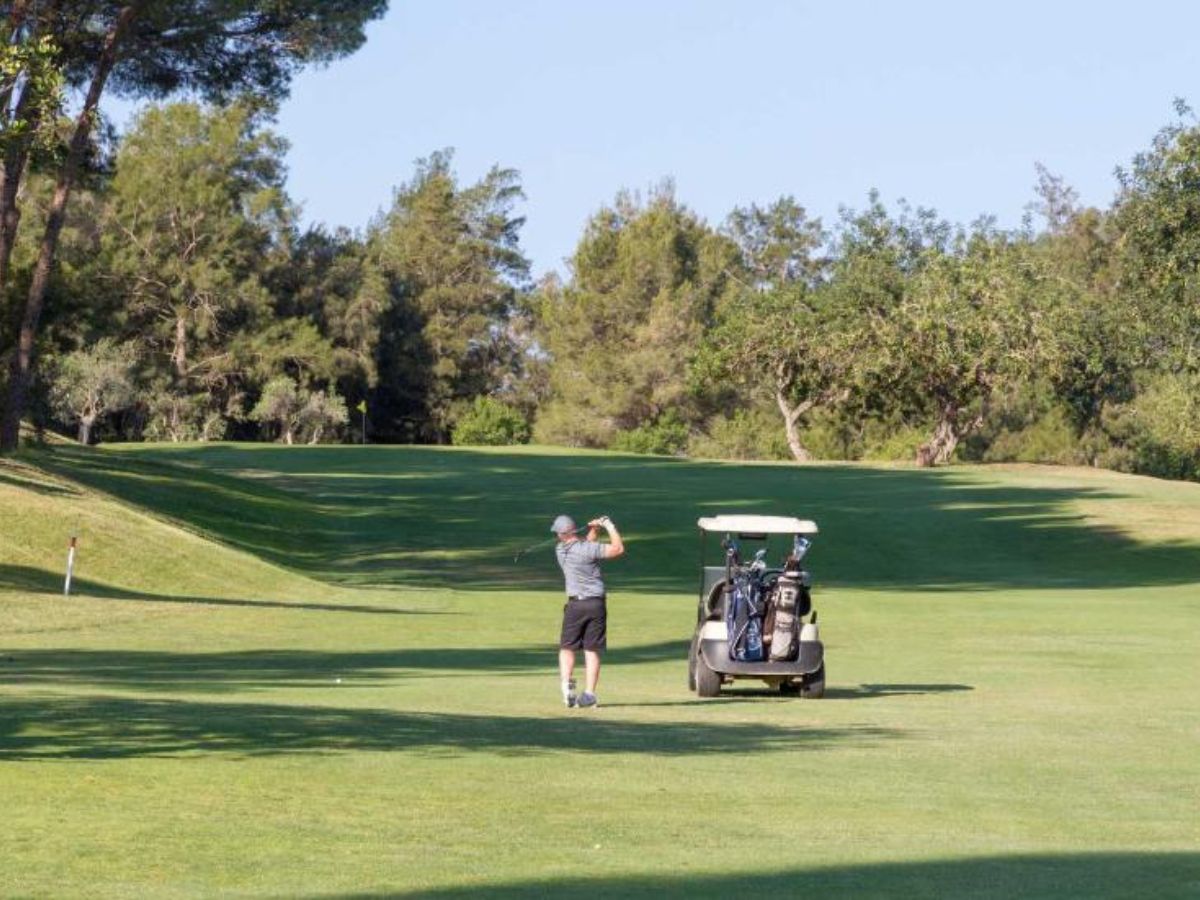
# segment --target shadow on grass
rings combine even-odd
[[[72,597],[159,603],[208,605],[212,606],[281,609],[292,611],[308,611],[396,615],[457,615],[453,612],[364,605],[238,599],[205,597],[160,595],[114,587],[82,578],[72,578]],[[63,576],[44,570],[26,566],[0,564],[0,591],[20,591],[36,593],[61,593],[63,589]]]
[[[6,485],[32,491],[44,495],[62,497],[74,497],[82,495],[79,490],[70,486],[48,481],[39,477],[37,472],[0,460],[0,485]]]
[[[857,687],[827,688],[822,701],[835,700],[871,699],[898,696],[964,692],[973,690],[973,686],[961,684],[864,684]],[[781,695],[780,690],[761,687],[748,688],[740,686],[723,688],[721,695],[714,698],[673,701],[653,701],[642,703],[624,703],[606,704],[606,708],[640,708],[669,707],[758,702],[772,698],[788,703],[798,702],[796,695]]]
[[[642,723],[605,719],[602,713],[566,715],[542,718],[406,712],[370,709],[90,697],[70,698],[46,696],[0,703],[0,761],[60,759],[117,759],[215,753],[256,756],[309,752],[406,751],[458,755],[480,752],[519,755],[565,751],[611,754],[638,753],[675,756],[783,750],[793,754],[844,742],[872,743],[898,737],[899,731],[872,727],[793,728],[700,723]]]
[[[1200,569],[1200,542],[1146,543],[1083,518],[1077,500],[1129,500],[1107,481],[1099,487],[1021,485],[979,469],[880,469],[861,466],[742,466],[660,458],[409,447],[274,447],[245,444],[174,448],[152,447],[123,452],[63,448],[29,455],[35,463],[283,566],[324,580],[357,585],[445,584],[464,589],[562,589],[551,548],[513,564],[515,551],[544,536],[555,513],[608,513],[622,526],[629,548],[628,557],[605,566],[612,592],[689,593],[694,589],[698,515],[740,511],[815,518],[822,529],[810,558],[819,589],[824,584],[895,590],[1067,589],[1196,583]]]
[[[714,874],[589,876],[420,891],[389,890],[372,893],[318,895],[324,900],[371,900],[386,897],[489,900],[547,897],[580,900],[602,897],[643,898],[680,897],[694,898],[837,897],[916,900],[969,897],[973,900],[1011,900],[1015,898],[1054,898],[1058,900],[1093,900],[1100,898],[1195,898],[1200,890],[1200,852],[1135,853],[1105,852],[1095,853],[994,856],[938,861],[880,863],[764,872],[760,870]]]
[[[552,647],[421,648],[351,652],[264,650],[209,653],[60,649],[14,650],[0,655],[0,684],[113,687],[146,691],[229,691],[271,687],[328,687],[339,677],[348,686],[405,678],[461,674],[477,677],[484,673],[551,673],[557,665],[557,651]],[[611,650],[605,657],[610,664],[626,665],[678,659],[681,666],[686,658],[686,643],[666,642]]]
[[[917,684],[901,683],[892,684],[873,683],[869,684],[861,684],[856,687],[828,687],[824,695],[826,699],[840,700],[847,699],[867,699],[883,697],[964,692],[975,690],[971,685],[952,683],[921,683]]]

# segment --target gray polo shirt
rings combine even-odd
[[[577,540],[568,542],[559,542],[555,549],[558,562],[564,574],[567,596],[584,597],[604,597],[606,592],[600,569],[599,563],[605,556],[607,545],[590,541]]]

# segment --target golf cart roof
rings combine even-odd
[[[818,528],[815,522],[792,517],[743,514],[734,514],[699,518],[697,526],[705,532],[751,534],[818,534]]]

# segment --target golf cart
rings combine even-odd
[[[759,679],[784,694],[816,699],[823,696],[825,687],[824,647],[821,643],[810,596],[811,575],[800,565],[818,529],[814,522],[790,517],[754,515],[720,515],[699,518],[701,577],[696,629],[689,652],[689,688],[702,697],[716,697],[723,684],[739,679]],[[713,533],[722,535],[723,565],[705,565],[707,546]],[[787,541],[782,567],[773,568],[766,562],[773,536],[776,544]],[[744,558],[743,542],[761,544],[748,560]],[[803,617],[811,612],[808,623]]]

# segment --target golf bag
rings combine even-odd
[[[799,609],[802,586],[796,572],[786,571],[777,580],[774,595],[774,603],[773,630],[770,642],[770,660],[775,661],[792,660],[796,658],[798,647],[798,629]]]
[[[738,572],[733,575],[731,588],[728,592],[725,614],[730,657],[738,661],[763,661],[764,655],[762,632],[764,607],[759,580],[752,573]]]

